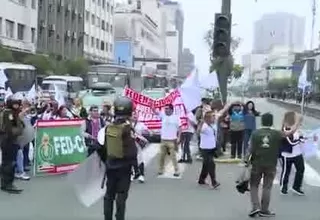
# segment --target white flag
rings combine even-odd
[[[28,100],[29,101],[34,101],[36,99],[37,95],[36,87],[34,83],[31,89],[30,89],[26,96],[26,97]]]
[[[214,90],[218,88],[219,88],[219,83],[216,71],[214,71],[204,77],[200,82],[200,84],[201,88],[205,89]]]
[[[5,84],[8,80],[7,76],[6,75],[3,70],[0,70],[0,87],[5,88]]]
[[[303,90],[308,86],[310,86],[310,82],[307,81],[307,62],[305,62],[305,63],[299,77],[298,82],[298,88],[303,89]]]

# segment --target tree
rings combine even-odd
[[[29,55],[24,59],[24,63],[27,64],[35,66],[37,70],[38,74],[43,75],[47,75],[51,73],[54,69],[53,63],[52,62],[49,57],[42,55]]]
[[[275,79],[271,80],[268,84],[268,89],[272,91],[278,91],[280,92],[284,90],[289,88],[290,87],[291,79],[292,78],[283,78],[281,79]]]
[[[13,62],[14,60],[13,55],[11,51],[5,48],[1,45],[0,46],[0,62]]]
[[[65,69],[67,73],[73,76],[80,76],[86,73],[87,73],[89,64],[88,63],[85,59],[81,58],[77,58],[76,60],[66,60],[64,64]]]
[[[239,64],[234,64],[233,66],[232,77],[236,79],[240,78],[243,72],[244,68],[245,67],[243,67]]]

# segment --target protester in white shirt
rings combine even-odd
[[[291,171],[292,165],[294,165],[296,169],[294,181],[292,191],[296,194],[301,195],[305,195],[301,188],[302,186],[304,173],[305,169],[304,163],[303,152],[302,154],[301,144],[304,140],[303,136],[298,132],[292,133],[292,135],[285,137],[281,151],[281,159],[282,169],[280,182],[281,186],[281,193],[285,195],[288,194],[288,184]],[[283,130],[286,131],[290,131],[292,126],[295,124],[295,112],[287,112],[284,117]]]
[[[137,118],[135,114],[134,114],[132,118],[133,126],[135,133],[135,134],[140,141],[138,142],[137,143],[138,152],[137,157],[137,164],[133,167],[134,169],[134,175],[132,176],[132,180],[133,180],[137,179],[140,183],[144,183],[145,181],[145,166],[143,157],[142,146],[149,142],[142,136],[143,134],[143,132],[149,132],[149,130],[145,124],[141,122],[137,121]],[[142,145],[141,142],[144,142]]]
[[[217,127],[219,119],[228,109],[230,105],[226,105],[223,109],[218,112],[210,111],[205,112],[203,120],[198,126],[197,130],[200,135],[200,143],[199,147],[201,152],[202,158],[202,167],[198,182],[199,185],[204,185],[207,183],[205,181],[209,173],[211,180],[211,185],[214,190],[221,184],[216,181],[216,174],[214,158],[215,154],[217,138]]]
[[[195,115],[191,112],[190,111],[187,115],[187,128],[181,132],[181,142],[182,152],[181,159],[177,162],[182,163],[192,163],[191,153],[190,148],[190,143],[192,138],[195,131],[195,127],[197,123]]]
[[[174,176],[177,177],[180,175],[176,156],[177,146],[180,140],[180,120],[179,116],[174,114],[174,108],[172,104],[169,104],[165,106],[165,112],[163,113],[156,113],[160,116],[161,120],[161,139],[159,164],[159,168],[158,175],[162,175],[164,171],[165,160],[168,153],[172,161],[174,168]]]

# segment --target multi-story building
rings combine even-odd
[[[187,77],[193,70],[195,66],[195,59],[194,55],[190,50],[189,48],[184,48],[183,51],[181,59],[182,65],[181,76]]]
[[[254,25],[254,32],[253,53],[267,53],[271,47],[276,45],[289,47],[292,50],[303,50],[304,46],[305,26],[305,18],[296,16],[292,14],[281,12],[266,14],[262,16],[260,20],[256,21]]]
[[[114,0],[85,0],[85,18],[84,29],[85,33],[84,40],[84,55],[87,59],[98,62],[113,62],[114,58]]]
[[[38,24],[39,28],[38,37],[38,51],[41,53],[54,54],[62,58],[71,59],[81,56],[83,56],[90,61],[101,63],[109,62],[113,60],[113,22],[114,0],[39,0],[39,9]]]
[[[84,12],[85,4],[84,0],[39,0],[38,27],[38,46],[37,50],[40,53],[56,55],[58,59],[72,59],[83,55],[84,41],[83,43],[84,27]]]
[[[30,53],[36,53],[36,48],[38,21],[38,3],[37,5],[38,0],[1,0],[0,21],[0,44],[13,50]]]
[[[167,43],[170,45],[167,45],[169,55],[173,61],[174,62],[176,62],[177,70],[178,75],[183,75],[182,65],[183,65],[182,61],[183,43],[184,21],[184,17],[183,12],[179,3],[175,1],[165,0],[161,0],[161,1],[163,5],[162,7],[168,24],[167,25]],[[177,48],[175,52],[172,47]],[[178,44],[174,47],[173,44]]]
[[[154,58],[156,59],[164,57],[164,41],[162,37],[162,20],[160,8],[160,5],[157,0],[142,1],[136,0],[128,1],[128,4],[117,4],[116,11],[114,18],[115,26],[115,61],[123,65],[139,67],[140,68],[141,62],[134,62],[134,58]],[[150,62],[145,64],[146,66],[150,65],[153,66],[157,64],[153,63],[151,64]]]

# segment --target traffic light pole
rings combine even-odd
[[[219,82],[222,101],[224,103],[228,102],[227,101],[227,85],[228,77],[231,73],[232,69],[232,66],[229,65],[233,65],[231,61],[231,56],[227,57],[220,57],[218,58],[219,60],[217,68],[218,78]],[[222,3],[221,12],[226,14],[230,14],[231,12],[231,0],[222,0]]]

